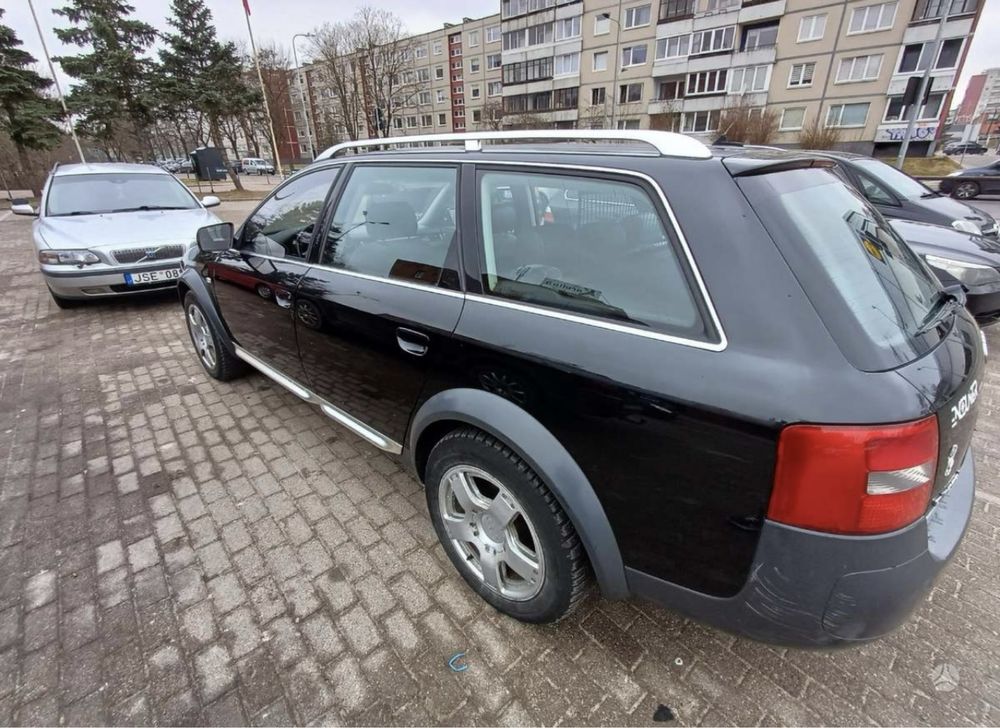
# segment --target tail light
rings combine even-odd
[[[892,531],[911,523],[925,512],[930,498],[937,465],[938,429],[936,418],[932,416],[912,423],[873,427],[809,425],[792,425],[782,431],[779,442],[775,480],[768,512],[768,519],[804,528],[842,534],[871,534]]]

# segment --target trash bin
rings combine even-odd
[[[218,148],[212,147],[202,147],[191,152],[190,156],[194,172],[198,180],[205,181],[213,181],[224,180],[227,176],[227,172],[222,155]]]

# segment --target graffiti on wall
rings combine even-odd
[[[883,142],[902,142],[906,134],[906,125],[901,126],[887,127],[879,127],[876,136],[876,141]],[[935,138],[937,130],[937,124],[931,124],[917,125],[914,129],[910,141],[929,141]]]

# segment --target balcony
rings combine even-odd
[[[742,8],[740,9],[738,22],[741,24],[755,22],[766,19],[781,17],[785,12],[786,4],[786,0],[761,0],[758,2],[749,2],[745,1]]]
[[[732,53],[732,67],[751,65],[755,65],[770,64],[775,62],[776,54],[776,45],[760,46],[754,48]]]
[[[665,23],[692,18],[695,13],[696,4],[695,0],[666,0],[660,4],[658,23]]]
[[[948,8],[949,0],[918,0],[910,23],[918,23],[938,21],[944,14],[946,7],[950,18],[955,18],[965,15],[974,15],[979,7],[979,0],[951,0]]]

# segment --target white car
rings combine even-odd
[[[33,237],[41,272],[56,304],[63,309],[83,300],[133,294],[174,287],[183,269],[188,252],[196,249],[195,236],[198,229],[221,221],[206,209],[220,204],[219,198],[211,195],[200,200],[174,176],[155,165],[104,163],[58,165],[45,184],[37,211],[29,204],[13,205],[13,214],[34,216]]]
[[[240,164],[243,174],[272,175],[276,172],[273,164],[261,158],[243,158]]]

